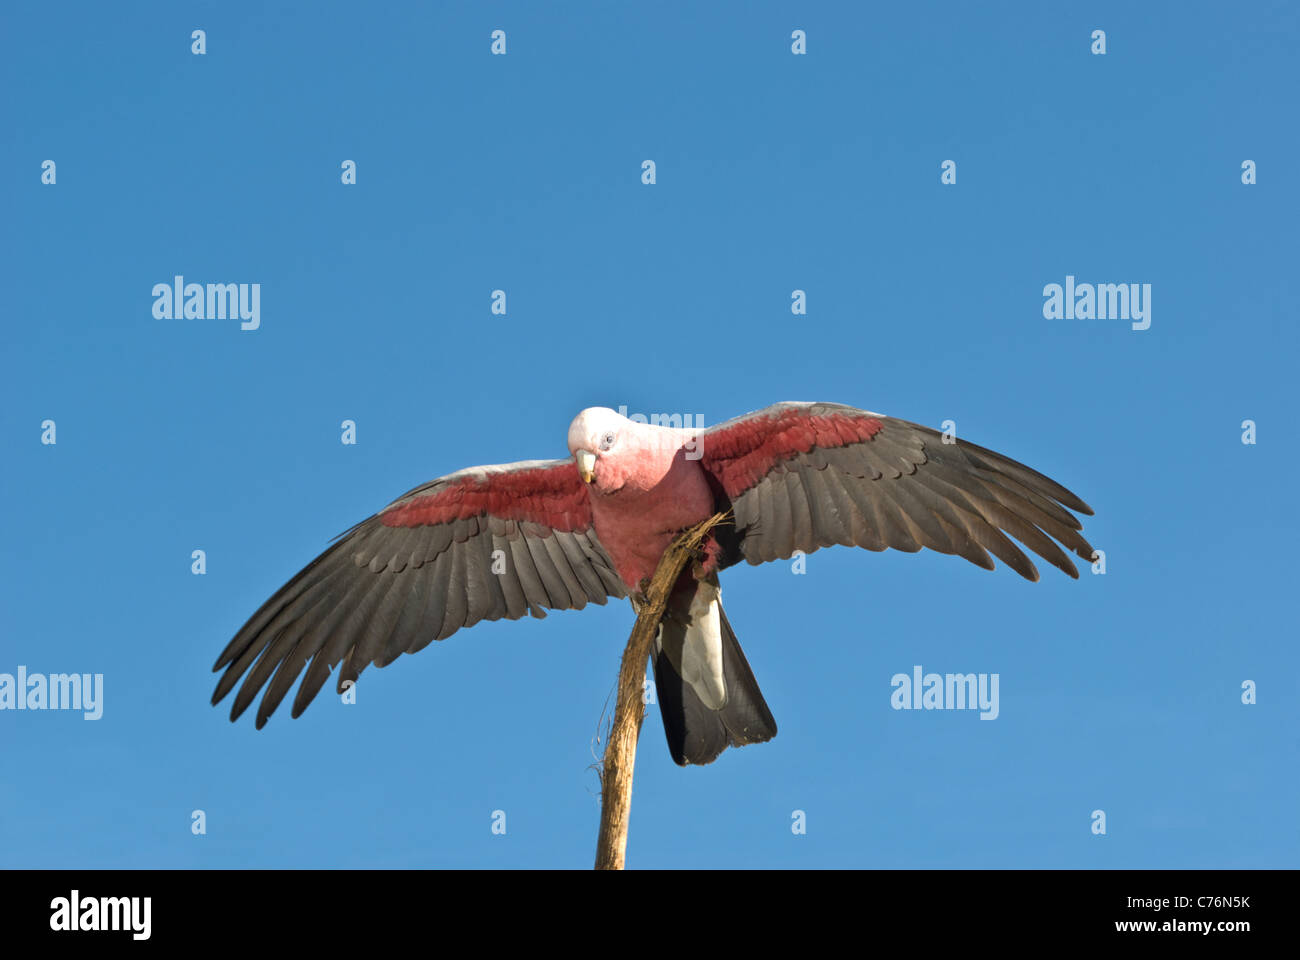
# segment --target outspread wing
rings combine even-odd
[[[211,700],[217,703],[247,674],[232,704],[231,719],[237,720],[269,680],[255,723],[261,728],[306,667],[291,713],[298,717],[341,661],[337,687],[341,691],[371,662],[381,667],[481,620],[545,616],[544,609],[579,609],[626,593],[592,527],[588,495],[571,459],[470,468],[435,480],[413,490],[338,537],[333,544],[270,598],[235,635],[212,669],[225,669]]]
[[[990,450],[910,422],[838,404],[820,403],[781,403],[707,429],[699,438],[701,462],[734,507],[735,529],[719,534],[721,567],[743,559],[754,565],[835,544],[915,552],[923,547],[963,557],[986,569],[994,568],[990,552],[1030,581],[1039,579],[1034,565],[1008,535],[1075,579],[1079,573],[1059,543],[1091,563],[1094,550],[1080,534],[1081,522],[1065,508],[1091,516],[1092,509],[1073,493],[1038,472]]]

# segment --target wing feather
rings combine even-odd
[[[573,609],[627,595],[593,529],[587,492],[571,460],[526,462],[458,471],[412,490],[344,533],[262,605],[235,635],[217,660],[213,670],[224,670],[213,693],[216,704],[238,686],[230,716],[236,720],[265,689],[256,715],[260,728],[302,676],[291,713],[298,717],[339,665],[337,690],[356,680],[371,662],[381,667],[479,621],[545,616],[545,609]]]
[[[1073,578],[1079,574],[1066,549],[1090,561],[1093,551],[1074,512],[1091,515],[1092,509],[1072,492],[1034,469],[988,449],[914,423],[842,405],[826,403],[781,403],[710,428],[700,436],[701,461],[733,511],[739,552],[718,563],[723,566],[742,558],[754,564],[837,543],[914,552],[923,547],[962,557],[987,570],[994,566],[990,553],[1029,580],[1038,580],[1038,571],[1031,559],[1011,538]]]

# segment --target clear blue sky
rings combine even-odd
[[[562,4],[266,4],[7,4],[0,16],[0,218],[5,290],[0,415],[5,454],[0,671],[103,673],[104,715],[0,711],[0,862],[13,867],[589,867],[599,813],[591,749],[633,617],[626,603],[476,627],[362,679],[354,706],[325,691],[296,722],[283,707],[263,732],[208,705],[216,656],[249,613],[341,531],[417,483],[468,465],[564,456],[568,421],[589,404],[725,419],[782,399],[841,401],[958,432],[1050,474],[1095,507],[1084,533],[1107,554],[1107,574],[1071,581],[1046,565],[1038,585],[950,557],[833,549],[811,554],[803,577],[781,563],[724,574],[726,607],[781,729],[773,743],[728,751],[710,768],[674,767],[653,708],[642,731],[628,860],[630,866],[1177,867],[1300,865],[1294,549],[1298,22],[1294,4]],[[924,669],[1000,675],[1000,716],[890,709],[891,676]],[[1044,320],[1042,288],[1066,279],[1152,284],[1152,327],[1137,333],[1124,320]],[[190,281],[261,283],[261,329],[226,320],[155,320],[151,289],[181,273]],[[807,290],[808,316],[791,316],[792,290]],[[791,55],[793,29],[807,30],[807,56]],[[342,420],[356,420],[359,443],[340,444]],[[507,55],[488,52],[495,28],[507,31]],[[506,316],[489,312],[493,289],[507,291]],[[193,29],[206,29],[207,55],[190,53]],[[357,185],[340,184],[342,161],[357,162]],[[957,162],[957,185],[940,184],[942,161]],[[207,574],[191,574],[192,550],[206,550]],[[1242,161],[1256,161],[1258,184],[1241,184]],[[1105,56],[1088,51],[1096,28],[1107,32]],[[191,835],[194,809],[206,811],[207,835]],[[43,420],[56,421],[57,445],[41,444]],[[1240,703],[1245,680],[1258,683],[1257,705]],[[1092,835],[1093,810],[1106,811],[1107,835]],[[807,835],[791,833],[793,810],[806,811]],[[56,161],[56,185],[41,184],[42,161]],[[507,834],[492,835],[492,811],[506,811]],[[1257,422],[1258,443],[1241,443],[1244,419]],[[645,159],[657,162],[657,184],[640,183]]]

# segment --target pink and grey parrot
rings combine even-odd
[[[990,552],[1028,580],[1038,580],[1036,567],[1007,534],[1075,579],[1079,572],[1058,542],[1089,562],[1094,554],[1071,510],[1091,516],[1088,505],[1056,482],[1008,457],[907,421],[833,403],[783,402],[701,431],[635,422],[606,407],[586,408],[569,425],[567,459],[468,468],[418,486],[349,530],[270,598],[235,635],[213,667],[224,670],[211,700],[217,704],[244,677],[230,715],[237,720],[269,680],[255,719],[260,729],[305,669],[291,712],[299,717],[337,666],[340,693],[372,662],[381,667],[482,620],[517,619],[632,595],[635,602],[675,534],[721,511],[732,519],[713,529],[699,562],[687,567],[674,587],[651,654],[659,706],[672,759],[680,765],[711,763],[726,747],[768,741],[778,730],[721,604],[719,572],[742,561],[758,564],[837,544],[915,552],[924,546],[993,569]]]

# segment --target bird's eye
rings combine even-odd
[[[614,432],[609,432],[602,436],[600,443],[600,447],[602,451],[608,451],[613,445],[616,438]]]

